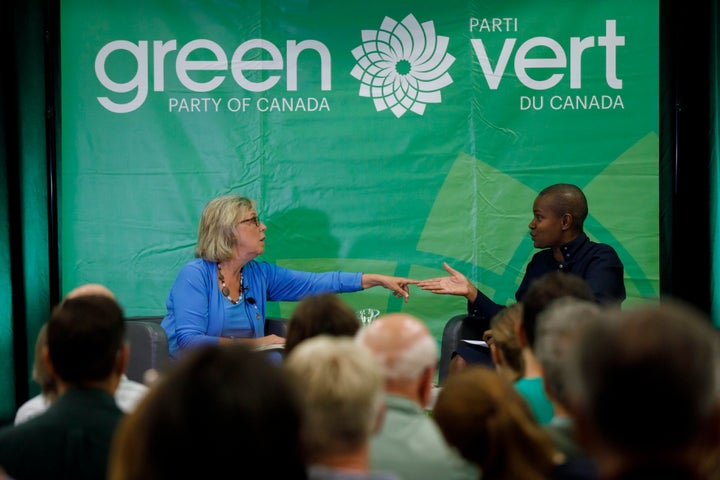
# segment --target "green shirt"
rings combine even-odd
[[[396,473],[404,480],[446,480],[459,479],[476,480],[481,477],[479,470],[459,456],[446,442],[439,428],[433,419],[429,417],[423,408],[415,402],[407,398],[388,394],[386,397],[387,409],[381,431],[372,437],[371,444],[371,467],[373,471],[388,471]]]
[[[554,409],[552,403],[545,394],[542,377],[533,377],[531,378],[522,378],[513,383],[516,389],[526,400],[539,424],[544,425],[550,422],[554,414]]]

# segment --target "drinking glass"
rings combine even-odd
[[[357,311],[356,314],[358,318],[363,326],[367,326],[380,315],[380,311],[375,308],[364,308]]]

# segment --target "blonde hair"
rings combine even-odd
[[[255,209],[255,202],[248,198],[236,195],[226,195],[215,198],[207,204],[202,213],[198,229],[198,238],[195,250],[195,257],[218,263],[227,260],[232,257],[232,250],[236,243],[235,231],[242,218],[247,212]]]
[[[492,342],[501,353],[506,365],[513,375],[513,382],[523,376],[525,368],[525,363],[522,353],[522,349],[518,343],[515,331],[517,325],[521,323],[523,312],[521,303],[517,302],[501,310],[492,317],[490,322],[490,326],[492,333]]]

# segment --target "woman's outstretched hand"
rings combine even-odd
[[[376,274],[362,274],[362,288],[364,289],[376,286],[381,286],[392,291],[394,296],[398,298],[403,298],[406,303],[409,299],[409,284],[418,284],[419,280],[410,279],[406,278]]]

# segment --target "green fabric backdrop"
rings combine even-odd
[[[415,2],[230,2],[169,4],[160,1],[104,2],[73,0],[62,3],[62,52],[61,259],[63,292],[88,280],[106,283],[116,292],[130,315],[163,314],[167,292],[180,266],[192,257],[198,218],[205,203],[216,195],[232,192],[255,198],[269,231],[264,259],[288,267],[312,270],[363,270],[421,278],[440,274],[443,259],[465,272],[499,302],[510,301],[533,247],[527,234],[533,198],[542,187],[559,181],[578,183],[587,193],[592,213],[586,227],[592,238],[615,245],[627,268],[628,303],[659,294],[658,215],[658,10],[657,2],[557,2],[449,1],[440,6]],[[465,310],[463,300],[411,291],[411,302],[404,304],[380,289],[345,296],[352,307],[373,306],[384,312],[403,310],[423,317],[439,340],[446,319]],[[271,305],[271,314],[288,316],[294,305]],[[630,221],[624,213],[629,202],[636,206]]]
[[[18,402],[38,392],[38,387],[30,379],[36,333],[49,316],[50,304],[50,287],[48,253],[48,183],[46,165],[46,107],[43,93],[45,88],[44,53],[44,1],[29,0],[22,2],[13,2],[3,18],[2,37],[7,48],[7,61],[10,66],[3,69],[0,143],[3,147],[0,156],[0,275],[0,423],[13,418]]]

